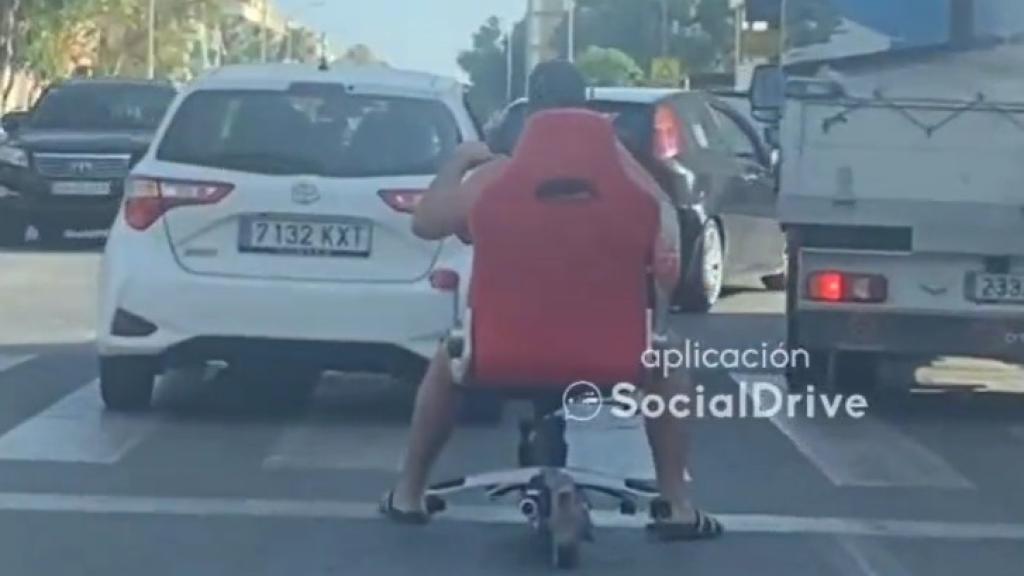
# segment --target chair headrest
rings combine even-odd
[[[580,109],[561,109],[537,113],[529,119],[521,141],[516,149],[513,162],[528,165],[534,170],[548,174],[579,174],[583,171],[593,171],[599,167],[618,164],[618,138],[612,122],[607,116],[596,112]]]

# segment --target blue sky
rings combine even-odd
[[[288,16],[293,16],[314,28],[328,33],[334,47],[361,43],[368,45],[379,55],[396,67],[415,69],[450,75],[460,74],[455,59],[459,51],[470,47],[472,34],[489,15],[497,15],[507,22],[511,19],[519,19],[525,12],[526,0],[323,0],[320,7],[314,7],[318,0],[277,0],[278,5]]]

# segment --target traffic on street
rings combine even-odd
[[[358,8],[299,0],[131,0],[125,11],[84,1],[0,6],[3,130],[0,140],[0,575],[501,575],[550,573],[852,576],[1020,576],[1024,553],[1024,220],[1019,153],[1024,138],[1024,11],[1012,0],[717,0],[578,1],[456,2],[442,10],[393,0]],[[453,43],[392,19],[401,9],[419,23],[451,9]],[[72,49],[47,43],[52,34],[96,38]]]

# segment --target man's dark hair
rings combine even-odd
[[[571,108],[584,107],[587,100],[587,83],[581,71],[572,63],[566,60],[554,60],[538,64],[534,69],[529,78],[528,97],[530,112],[535,112],[559,108]]]

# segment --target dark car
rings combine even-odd
[[[43,242],[61,238],[66,230],[107,229],[116,216],[123,193],[123,182],[134,164],[144,155],[154,134],[176,94],[175,86],[164,82],[118,79],[74,79],[48,87],[30,111],[9,114],[2,119],[8,138],[0,144],[0,243],[16,243],[23,240],[28,225],[35,226]]]
[[[707,92],[641,88],[600,88],[591,90],[590,107],[613,117],[621,141],[650,171],[677,204],[683,234],[685,267],[675,305],[687,311],[708,311],[718,299],[724,286],[758,283],[776,291],[784,286],[785,256],[784,236],[776,218],[776,191],[772,155],[752,123],[733,106]],[[525,122],[526,103],[522,100],[510,106],[488,136],[490,146],[500,152],[510,152]]]

